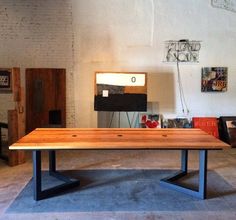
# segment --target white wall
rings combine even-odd
[[[180,66],[182,81],[186,99],[190,112],[186,117],[197,116],[207,116],[236,115],[236,100],[235,96],[236,88],[236,65],[234,60],[236,55],[236,13],[218,8],[212,8],[210,0],[92,0],[46,0],[42,1],[28,0],[21,1],[9,0],[0,0],[0,67],[8,67],[19,66],[23,73],[25,68],[44,67],[67,68],[67,125],[81,127],[97,127],[97,113],[93,109],[94,87],[94,71],[137,71],[148,72],[148,101],[158,103],[158,111],[166,117],[186,116],[182,112],[177,85],[177,76],[176,65],[164,63],[164,41],[181,39],[200,40],[202,45],[199,64],[184,64]],[[200,81],[201,77],[201,69],[205,66],[228,66],[228,91],[224,93],[201,93]],[[0,95],[0,120],[5,120],[6,116],[2,109],[7,105],[9,97],[5,95]],[[104,120],[108,120],[105,114]]]
[[[141,71],[148,72],[148,100],[152,102],[158,102],[158,111],[166,117],[193,116],[209,116],[236,115],[236,73],[236,66],[235,62],[236,52],[236,13],[212,7],[210,0],[164,0],[101,0],[93,1],[73,0],[73,15],[76,51],[75,58],[75,79],[77,83],[75,88],[76,110],[76,125],[83,127],[95,127],[97,120],[96,112],[93,111],[93,101],[94,89],[93,84],[95,71]],[[177,73],[175,64],[168,64],[163,62],[164,54],[164,41],[169,40],[180,40],[178,39],[200,40],[202,45],[200,53],[200,62],[196,64],[181,64],[180,68],[185,97],[190,113],[185,115],[182,111],[177,84]],[[224,93],[201,93],[201,69],[205,66],[228,66],[228,91]],[[106,114],[103,119],[106,120]]]

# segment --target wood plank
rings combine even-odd
[[[19,102],[21,97],[20,90],[21,90],[20,85],[21,84],[20,79],[20,68],[15,67],[13,68],[12,69],[12,77],[13,81],[12,79],[13,85],[12,84],[13,94],[13,98],[15,102]]]
[[[26,120],[26,131],[27,133],[38,127],[49,127],[49,112],[55,110],[59,110],[61,113],[61,126],[66,127],[66,69],[41,68],[30,68],[26,70],[26,115],[27,113]]]
[[[18,139],[18,135],[17,112],[16,110],[8,110],[8,141],[9,145],[17,141]],[[14,166],[18,164],[18,152],[16,151],[12,152],[11,150],[9,153],[9,164],[10,166]]]
[[[21,86],[20,88],[20,98],[18,102],[17,103],[17,107],[16,105],[17,110],[18,126],[18,139],[22,138],[25,134],[25,106],[24,108],[25,99],[24,90]],[[21,150],[19,150],[18,153],[18,164],[21,164],[26,162],[26,159],[25,152]]]
[[[24,131],[24,121],[22,121],[22,118],[19,110],[20,110],[19,106],[24,102],[24,99],[22,99],[21,87],[20,86],[21,82],[20,77],[20,68],[16,67],[7,70],[11,71],[11,87],[13,95],[13,100],[12,100],[15,104],[15,109],[13,110],[8,110],[8,139],[9,144],[11,144],[15,142],[21,137],[25,134]],[[17,151],[13,152],[9,151],[8,154],[9,160],[9,164],[10,166],[14,166],[25,162],[25,152],[23,151]]]
[[[8,139],[9,145],[15,142],[19,139],[19,135],[18,118],[18,114],[17,110],[8,110]],[[25,162],[25,152],[23,151],[10,151],[9,154],[9,160],[8,164],[11,166],[15,166],[21,164]]]
[[[52,149],[105,149],[177,149],[226,149],[231,147],[227,144],[199,129],[144,129],[140,128],[134,129],[121,129],[117,128],[113,129],[101,128],[93,129],[73,128],[55,129],[37,129],[25,136],[10,147],[11,150],[19,149],[26,150],[44,149],[42,150]]]

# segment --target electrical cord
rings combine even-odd
[[[181,104],[183,115],[185,112],[185,110],[187,114],[189,114],[189,110],[185,97],[182,83],[180,71],[179,64],[179,50],[177,50],[177,55],[175,55],[176,59],[177,70],[178,82],[178,86],[180,97]],[[186,42],[188,45],[188,51],[189,49],[189,45],[190,47],[188,40],[181,40],[178,42]]]
[[[177,58],[177,71],[178,81],[177,79],[178,83],[178,87],[180,96],[180,100],[182,109],[183,114],[184,112],[184,105],[183,101],[182,92],[183,92],[181,88],[181,81],[179,69],[179,62]]]
[[[177,70],[179,90],[181,103],[182,109],[182,111],[184,114],[186,109],[186,113],[189,114],[189,109],[187,105],[187,102],[186,101],[184,92],[181,78],[179,66],[179,62],[177,59]]]

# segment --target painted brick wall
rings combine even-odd
[[[74,127],[74,107],[74,88],[73,65],[73,39],[72,16],[72,5],[70,0],[44,0],[40,1],[30,0],[23,0],[19,1],[13,0],[0,0],[0,67],[21,67],[21,73],[22,83],[24,86],[24,76],[25,68],[66,68],[67,74],[67,127]],[[0,94],[0,121],[6,121],[7,114],[6,112],[8,108],[13,108],[14,106],[11,95]]]

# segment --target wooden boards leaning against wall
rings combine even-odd
[[[1,93],[11,93],[10,101],[14,102],[14,107],[6,108],[8,115],[5,122],[7,121],[8,133],[8,145],[11,145],[27,133],[39,127],[66,127],[66,69],[46,68],[34,68],[26,69],[26,74],[25,78],[26,82],[26,91],[21,86],[20,68],[8,68],[6,69],[0,69],[2,73],[3,79],[7,78],[0,87]],[[8,157],[9,165],[14,166],[25,162],[25,151],[8,151]],[[8,82],[8,85],[4,82]]]
[[[9,110],[8,111],[8,144],[11,145],[23,136],[24,136],[25,132],[25,120],[24,103],[24,99],[23,88],[21,87],[20,76],[20,68],[12,68],[12,86],[13,100],[15,103],[15,109]],[[15,166],[21,164],[25,162],[25,155],[24,151],[17,151],[15,152],[9,151],[9,165],[11,166]]]

